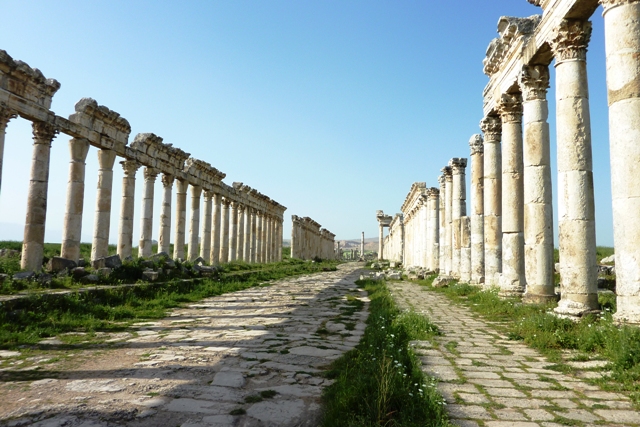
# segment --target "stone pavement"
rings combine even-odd
[[[640,412],[634,409],[629,399],[622,394],[602,391],[578,378],[545,368],[552,364],[536,351],[519,342],[511,341],[465,307],[451,303],[446,297],[409,282],[390,282],[389,287],[397,303],[403,308],[411,308],[426,315],[444,332],[434,343],[421,342],[416,346],[425,372],[439,379],[438,388],[446,400],[449,414],[455,424],[466,427],[484,426],[489,427],[560,427],[568,425],[585,426],[640,426]]]
[[[100,427],[115,426],[180,426],[184,427],[217,426],[314,426],[319,421],[321,389],[332,382],[318,374],[333,360],[354,347],[362,336],[368,311],[367,294],[353,283],[359,278],[359,264],[339,265],[339,270],[280,280],[267,287],[259,287],[207,299],[173,311],[162,321],[139,323],[129,332],[100,335],[102,343],[89,342],[75,345],[82,350],[62,346],[61,337],[48,339],[42,343],[51,348],[23,355],[13,352],[0,352],[0,426],[31,425],[41,427],[74,426]],[[349,294],[366,303],[360,309],[346,299]]]

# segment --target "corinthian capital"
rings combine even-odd
[[[452,174],[456,174],[456,175],[465,173],[465,169],[467,165],[467,159],[465,158],[452,158],[449,162],[449,167],[451,168]]]
[[[124,172],[125,176],[129,177],[131,176],[135,176],[135,174],[140,166],[137,162],[129,160],[125,160],[127,161],[121,161],[120,164],[122,165]]]
[[[58,131],[55,126],[49,123],[45,122],[33,122],[32,128],[34,139],[34,144],[50,144],[53,139],[57,135]]]
[[[163,173],[161,180],[164,188],[167,188],[172,187],[175,179],[176,178],[172,175],[168,175],[170,174]]]
[[[11,119],[17,117],[17,114],[15,113],[11,110],[7,108],[4,104],[0,104],[0,130],[3,130]]]
[[[599,0],[599,2],[603,7],[605,11],[605,12],[610,9],[619,6],[638,3],[640,2],[640,0]]]
[[[501,141],[502,124],[501,119],[497,116],[486,116],[480,123],[480,127],[484,135],[484,141]]]
[[[521,122],[522,118],[523,109],[522,104],[522,97],[520,93],[515,94],[503,94],[501,98],[497,108],[500,115],[503,123],[517,123]]]
[[[592,25],[590,21],[571,19],[562,20],[553,37],[550,43],[557,62],[573,59],[586,61],[586,54],[592,31]]]
[[[478,134],[475,134],[470,138],[469,142],[471,153],[471,155],[479,154],[483,154],[483,139],[482,135]]]
[[[144,176],[144,180],[147,181],[154,182],[159,172],[157,169],[149,167],[145,167],[143,174]]]
[[[452,181],[452,168],[448,166],[447,166],[443,168],[442,167],[441,171],[446,181]]]
[[[524,66],[518,78],[518,82],[525,101],[540,100],[546,99],[546,93],[549,86],[549,71],[548,66],[540,65],[533,66]]]

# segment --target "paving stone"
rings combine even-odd
[[[461,427],[479,427],[479,425],[476,421],[468,420],[452,419],[451,422],[453,425]]]
[[[571,409],[579,407],[578,406],[578,404],[568,399],[551,399],[551,402],[561,408],[567,409]]]
[[[474,383],[480,385],[484,387],[496,387],[509,388],[513,388],[514,384],[508,381],[504,380],[479,379],[470,378],[472,379],[468,379],[468,382]]]
[[[637,411],[627,410],[615,410],[601,409],[597,409],[593,411],[601,417],[606,421],[612,423],[629,423],[640,424],[640,415]]]
[[[494,372],[476,371],[465,371],[464,376],[468,378],[481,379],[501,379],[500,375]]]
[[[573,409],[566,411],[553,411],[558,415],[572,420],[576,420],[584,422],[592,422],[601,420],[601,418],[584,409]]]
[[[613,400],[629,400],[626,396],[616,393],[601,391],[593,391],[587,390],[582,393],[586,396],[592,399]]]
[[[489,401],[487,397],[481,394],[474,394],[458,393],[458,395],[465,403],[478,404],[489,403]]]
[[[534,422],[518,421],[489,421],[484,424],[487,427],[539,427],[539,424]]]
[[[447,405],[447,411],[452,418],[471,419],[477,419],[488,420],[493,418],[491,416],[484,407],[480,406],[470,405]]]
[[[507,406],[505,407],[520,408],[539,408],[545,406],[549,404],[547,401],[539,399],[525,399],[509,398],[498,397],[494,398],[494,402]]]
[[[485,391],[491,396],[506,397],[528,397],[524,393],[514,388],[501,388],[485,387]]]
[[[508,409],[494,409],[493,412],[496,417],[501,420],[524,421],[528,420],[522,413],[516,410],[506,408]]]
[[[535,421],[545,421],[552,420],[556,417],[543,409],[524,409],[525,414],[532,420]]]

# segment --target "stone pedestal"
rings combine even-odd
[[[586,63],[586,53],[591,31],[591,25],[589,21],[564,20],[560,25],[551,43],[556,59],[556,82],[558,189],[559,247],[560,255],[561,299],[555,311],[563,316],[579,316],[585,312],[598,309],[594,201],[589,102]]]
[[[158,252],[170,253],[171,220],[172,212],[171,213],[172,198],[172,194],[174,179],[173,175],[163,174],[161,179],[163,187],[163,193],[162,206],[160,218],[160,230],[158,242]]]
[[[9,110],[5,108],[0,108],[0,188],[1,190],[2,177],[3,157],[5,141],[6,129],[8,123],[11,119],[16,117],[16,114]]]
[[[521,94],[504,94],[498,107],[502,122],[502,272],[500,276],[500,296],[515,296],[523,294],[525,290],[524,261],[524,230],[523,175],[522,104]]]
[[[189,185],[188,181],[184,180],[178,179],[176,183],[176,205],[175,226],[174,249],[173,258],[185,260],[185,238],[186,216],[186,206],[187,190]]]
[[[27,200],[27,207],[21,261],[21,270],[39,271],[42,267],[44,238],[45,233],[47,202],[50,156],[51,142],[58,132],[53,126],[44,122],[33,122],[33,140],[34,140],[30,179]]]
[[[222,225],[221,221],[222,217],[222,209],[221,200],[222,198],[220,194],[214,193],[213,196],[212,230],[211,237],[211,248],[210,263],[215,266],[220,264],[221,240],[221,231]]]
[[[145,167],[144,173],[143,196],[141,214],[139,249],[138,255],[140,257],[149,258],[152,254],[153,226],[153,211],[154,193],[155,181],[159,171],[153,168]]]
[[[485,287],[497,286],[499,277],[502,267],[502,182],[501,137],[502,130],[500,117],[494,116],[488,116],[479,123],[484,135],[483,152],[483,181],[484,191],[483,195],[484,209],[484,217]]]
[[[640,244],[640,223],[637,216],[640,211],[640,147],[640,94],[640,81],[640,0],[600,0],[604,7],[605,39],[607,71],[607,84],[609,95],[609,124],[615,253],[617,308],[614,318],[620,321],[636,324],[640,323]]]
[[[61,257],[75,261],[77,263],[80,257],[80,246],[82,223],[85,180],[85,162],[90,146],[88,140],[72,138],[69,142],[70,155],[71,157],[69,168],[69,177],[67,189],[67,196],[61,250]],[[0,139],[3,139],[3,133],[0,129]]]
[[[110,226],[111,203],[112,195],[113,167],[116,157],[116,153],[111,150],[102,149],[98,151],[98,159],[99,167],[96,200],[96,207],[91,258],[93,260],[109,256],[108,249]]]
[[[231,201],[225,198],[222,203],[222,207],[221,244],[220,259],[220,263],[227,263],[229,260],[229,232],[230,222],[229,213],[230,209],[229,209]]]
[[[136,161],[120,161],[124,171],[124,175],[122,185],[122,197],[119,224],[118,241],[117,253],[122,260],[132,256],[133,224],[134,212],[135,190],[135,176],[139,166]]]
[[[526,293],[523,300],[533,303],[549,302],[556,299],[554,281],[552,189],[550,163],[550,141],[546,92],[549,85],[549,72],[547,66],[525,66],[519,77],[519,84],[523,94],[523,121],[524,129],[523,154],[524,176],[524,224]]]
[[[211,263],[210,257],[211,247],[211,235],[212,213],[212,202],[213,194],[211,191],[205,190],[204,193],[204,204],[202,226],[201,232],[200,255],[203,259],[207,260]]]
[[[189,235],[188,254],[188,260],[193,261],[199,257],[199,240],[200,218],[200,201],[203,187],[191,185],[191,198],[190,221]]]
[[[469,142],[471,153],[471,191],[472,199],[470,216],[471,270],[470,284],[484,284],[484,197],[483,193],[484,189],[483,183],[484,171],[484,152],[483,139],[481,135],[477,134],[472,136]]]

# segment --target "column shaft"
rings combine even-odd
[[[213,265],[219,265],[220,261],[221,244],[221,222],[222,216],[221,195],[214,192],[213,197],[213,206],[212,223],[211,244],[210,263]]]
[[[205,190],[204,193],[204,204],[202,226],[201,234],[200,257],[201,257],[211,263],[210,257],[211,247],[211,236],[212,214],[212,200],[213,194],[211,191]]]
[[[452,158],[449,163],[452,174],[452,203],[451,216],[452,238],[452,261],[451,274],[455,277],[460,277],[462,240],[461,231],[462,229],[460,221],[463,216],[466,216],[466,187],[465,170],[467,163],[467,158]]]
[[[121,259],[125,259],[132,256],[133,223],[134,211],[135,185],[135,174],[139,167],[135,161],[120,161],[124,171],[124,175],[122,185],[122,198],[119,222],[118,241],[118,245],[117,252]]]
[[[158,253],[163,252],[170,255],[171,218],[172,214],[171,210],[172,204],[172,192],[174,180],[174,176],[163,174],[161,179],[163,186],[163,191],[162,208],[160,218],[160,232],[158,242]]]
[[[470,221],[471,245],[471,278],[470,282],[474,284],[480,284],[484,283],[484,205],[483,184],[484,166],[483,139],[481,135],[473,135],[470,140],[471,154],[471,191],[472,199]]]
[[[173,258],[185,260],[185,239],[186,217],[186,206],[187,190],[189,185],[188,181],[184,180],[178,179],[176,185],[176,205],[175,226],[174,249]]]
[[[220,263],[225,263],[229,262],[229,212],[230,200],[225,198],[222,205],[222,217],[220,255]]]
[[[155,182],[158,172],[157,170],[153,168],[145,167],[144,172],[143,196],[141,212],[140,235],[138,255],[140,257],[149,258],[152,254],[153,226],[153,212],[154,192]]]
[[[498,286],[498,275],[501,271],[502,265],[502,200],[501,143],[501,119],[496,116],[489,116],[481,121],[480,126],[484,134],[483,153],[483,181],[484,191],[483,195],[484,219],[485,283],[485,287]]]
[[[188,256],[188,260],[193,261],[199,257],[199,239],[200,217],[200,201],[203,187],[191,185],[191,195],[190,226],[189,233]]]
[[[8,122],[12,119],[16,117],[16,114],[9,110],[4,108],[0,108],[0,190],[1,188],[2,178],[3,158],[6,130]]]
[[[244,262],[244,212],[245,208],[242,204],[238,208],[238,217],[237,240],[237,259]]]
[[[96,201],[96,207],[91,259],[93,260],[109,256],[108,250],[112,193],[113,167],[116,157],[115,151],[102,149],[98,151],[99,168]]]
[[[61,257],[75,261],[77,263],[80,257],[80,247],[82,223],[83,211],[85,179],[85,162],[90,146],[88,140],[72,138],[69,142],[70,156],[69,175],[64,223],[61,250]]]
[[[251,208],[247,205],[244,210],[243,221],[244,221],[243,236],[244,234],[243,256],[243,260],[248,263],[251,262],[251,214],[250,216]]]
[[[229,249],[229,261],[235,261],[237,256],[237,239],[238,217],[238,212],[237,210],[238,206],[237,202],[233,201],[231,203],[230,219],[229,236],[230,240]]]

